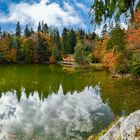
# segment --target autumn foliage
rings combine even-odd
[[[17,52],[15,48],[11,46],[11,39],[12,39],[10,35],[8,34],[6,34],[2,39],[0,42],[0,56],[3,61],[11,62],[15,62],[16,60],[16,52]]]
[[[134,18],[133,22],[130,23],[127,33],[127,47],[130,49],[140,49],[140,10],[139,10],[134,14]]]
[[[140,28],[138,29],[130,29],[128,30],[127,39],[127,47],[130,49],[140,49],[140,37],[139,39],[140,35]]]
[[[134,15],[134,21],[132,21],[139,24],[140,22],[140,10],[137,10]]]
[[[110,71],[112,72],[115,71],[115,66],[117,62],[117,54],[113,51],[109,52],[106,52],[104,56],[102,61],[105,68],[106,68]]]
[[[107,44],[109,37],[107,34],[105,37],[97,41],[96,40],[96,45],[94,50],[93,53],[93,54],[95,61],[99,62],[102,61],[102,57],[103,58],[106,51]]]
[[[28,37],[24,36],[18,37],[20,36],[13,36],[7,33],[6,32],[2,38],[1,37],[0,44],[0,60],[3,64],[3,62],[8,63],[13,62],[38,63],[43,63],[49,61],[49,59],[52,55],[52,46],[50,38],[48,34],[44,34],[40,32],[37,32]]]
[[[115,65],[117,61],[117,55],[114,50],[108,51],[107,50],[107,44],[109,40],[109,35],[106,34],[104,37],[96,42],[96,46],[93,53],[94,56],[96,61],[103,63],[103,66],[107,69],[112,72],[115,70]]]

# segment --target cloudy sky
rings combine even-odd
[[[93,0],[0,0],[0,26],[1,24],[3,30],[7,30],[10,31],[14,29],[17,22],[20,21],[21,25],[24,26],[27,24],[35,29],[37,28],[38,22],[43,20],[43,21],[48,23],[49,26],[57,26],[60,28],[64,26],[77,28],[80,27],[88,31],[88,30],[92,30],[88,13]]]

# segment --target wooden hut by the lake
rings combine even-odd
[[[49,59],[49,63],[52,63],[50,64],[55,63],[55,59],[54,56],[51,56]]]
[[[69,54],[68,54],[63,57],[63,61],[60,62],[61,65],[66,66],[74,67],[75,63],[75,59],[73,55]]]

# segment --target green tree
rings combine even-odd
[[[85,37],[90,40],[95,40],[97,36],[95,32],[91,32],[93,33],[89,33],[85,36],[89,36],[87,37],[89,38]]]
[[[50,34],[51,42],[53,46],[53,55],[55,59],[55,60],[59,60],[61,57],[61,40],[58,28],[50,28]]]
[[[76,33],[73,29],[69,30],[66,28],[63,29],[62,38],[62,50],[63,54],[73,54],[74,53],[74,49],[76,45],[77,41],[77,37]]]
[[[16,54],[17,61],[23,61],[22,55],[21,52],[21,38],[17,36],[15,36],[14,41],[15,48],[17,49],[17,56]]]
[[[39,33],[37,34],[38,38],[38,43],[37,41],[38,47],[37,46],[38,50],[39,61],[40,63],[44,63],[50,59],[48,58],[52,55],[52,51],[50,43],[48,39],[48,36],[43,34],[44,33]]]
[[[68,53],[73,54],[74,53],[74,49],[76,45],[77,41],[77,37],[75,31],[72,29],[71,28],[69,38],[69,42],[68,42],[70,45],[70,52]]]
[[[49,32],[49,28],[47,24],[48,23],[45,23],[42,28],[42,32],[46,34],[50,33]]]
[[[108,50],[112,50],[113,49],[119,52],[122,52],[125,48],[125,43],[126,45],[125,39],[125,35],[126,37],[125,32],[125,31],[118,26],[113,30],[112,30],[110,39],[108,40],[107,47]]]
[[[33,28],[31,28],[30,33],[33,34],[34,34],[34,32]]]
[[[38,33],[38,46],[39,60],[42,64],[43,63],[45,62],[46,55],[45,50],[46,52],[46,49],[44,45],[43,39],[40,33]]]
[[[54,52],[54,56],[56,60],[59,60],[61,56],[61,43],[60,36],[58,28],[56,28],[55,31],[55,39]]]
[[[27,37],[29,37],[31,35],[31,31],[29,29],[27,24],[24,31],[24,35]]]
[[[103,37],[107,32],[107,25],[106,23],[103,27],[101,34]]]
[[[131,70],[132,68],[132,73],[136,76],[140,76],[140,52],[134,52],[132,56],[132,67]]]
[[[58,28],[57,27],[55,31],[56,37],[56,44],[58,47],[58,49],[61,49],[61,45],[60,36]]]
[[[90,55],[91,57],[92,49],[92,44],[86,41],[80,41],[82,42],[78,42],[75,48],[75,54],[74,52],[75,59],[78,64],[89,64],[90,62],[89,58],[91,58]]]
[[[86,34],[84,30],[82,29],[78,29],[78,35],[79,39],[84,39],[84,38]]]
[[[21,53],[23,61],[25,61],[27,63],[31,63],[32,61],[32,55],[31,51],[32,45],[32,41],[28,38],[23,38],[22,40],[21,49]]]
[[[94,1],[91,7],[90,13],[91,19],[91,23],[95,25],[101,25],[102,21],[105,21],[109,19],[115,18],[116,22],[117,20],[118,22],[123,14],[125,18],[130,17],[130,15],[133,15],[133,13],[136,9],[140,7],[140,1],[134,0],[94,0]]]
[[[62,51],[64,55],[67,54],[67,53],[66,48],[67,50],[67,46],[68,38],[67,40],[68,33],[68,29],[66,27],[63,29],[62,38]]]
[[[1,26],[0,27],[0,39],[2,37],[2,33]]]
[[[2,33],[1,29],[1,25],[0,28],[0,33]]]
[[[38,28],[38,32],[41,32],[42,30],[41,23],[39,21]]]
[[[17,22],[16,29],[16,36],[21,36],[21,29],[20,24],[21,23]]]

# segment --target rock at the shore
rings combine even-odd
[[[108,130],[106,134],[99,138],[99,140],[140,140],[140,110],[137,111],[129,115],[128,117],[124,118],[120,118],[117,122],[112,128]]]

